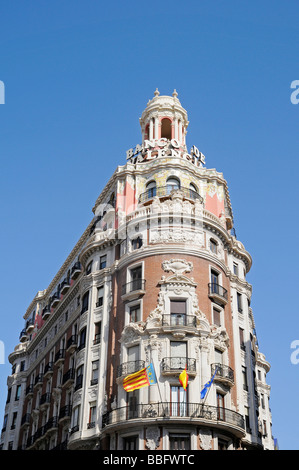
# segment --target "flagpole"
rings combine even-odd
[[[163,403],[161,391],[160,389],[158,377],[156,373],[156,369],[155,364],[153,358],[153,356],[151,362],[153,364],[153,368],[155,372],[156,379],[156,383],[158,390],[160,396],[161,404],[163,411],[164,416],[166,415],[165,410]]]

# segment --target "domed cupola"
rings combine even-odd
[[[172,96],[160,95],[158,89],[155,90],[154,97],[147,104],[146,110],[145,108],[140,119],[140,123],[142,131],[142,146],[144,146],[147,141],[156,141],[163,139],[169,141],[175,139],[177,148],[186,151],[186,137],[188,124],[189,124],[186,110],[182,106],[177,96],[178,95],[175,89]]]

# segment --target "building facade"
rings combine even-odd
[[[258,346],[253,314],[250,304],[252,288],[245,278],[252,265],[251,256],[235,235],[232,210],[227,184],[221,172],[205,168],[205,157],[194,145],[188,150],[186,140],[188,117],[175,92],[170,96],[162,96],[157,90],[140,117],[142,143],[127,151],[125,164],[117,168],[95,203],[91,222],[47,289],[38,292],[24,315],[25,324],[18,344],[9,357],[13,370],[7,381],[8,391],[1,437],[1,449],[44,450],[52,449],[161,450],[274,449],[269,404],[270,388],[265,379],[270,366]],[[157,380],[155,384],[128,392],[123,387],[124,378],[149,366],[153,366]],[[180,384],[179,376],[184,369],[189,376],[186,389]],[[201,399],[201,390],[212,379],[205,397]]]

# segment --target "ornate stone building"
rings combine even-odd
[[[235,235],[232,210],[227,184],[221,172],[205,168],[205,157],[194,145],[188,150],[186,140],[188,117],[175,92],[170,96],[161,96],[157,90],[140,117],[142,143],[127,151],[127,163],[117,168],[94,205],[93,219],[47,289],[39,291],[24,315],[25,323],[19,343],[9,357],[13,372],[8,378],[8,393],[1,439],[2,449],[94,449],[117,450],[125,449],[156,450],[273,449],[269,403],[270,388],[265,381],[270,367],[258,347],[253,314],[250,304],[252,289],[246,278],[252,262],[250,255]],[[157,383],[128,393],[123,386],[123,378],[150,365],[154,367]],[[182,387],[178,377],[185,368],[188,375],[187,389]],[[214,377],[205,397],[201,399],[201,389]]]

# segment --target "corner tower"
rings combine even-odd
[[[47,288],[38,292],[24,315],[25,324],[20,336],[20,343],[9,357],[13,367],[12,373],[8,380],[8,395],[1,438],[1,448],[37,449],[170,450],[273,449],[269,403],[270,389],[265,380],[270,367],[258,345],[251,302],[252,288],[246,277],[252,263],[250,254],[236,237],[228,188],[222,173],[205,167],[205,157],[195,145],[188,147],[186,141],[188,117],[175,92],[170,96],[161,96],[157,90],[140,117],[141,142],[127,151],[127,156],[108,181],[93,208],[94,217]],[[155,371],[156,383],[145,387],[126,390],[123,379],[148,367]],[[187,387],[182,386],[180,375],[184,370],[189,377]],[[204,397],[200,393],[210,384]]]

